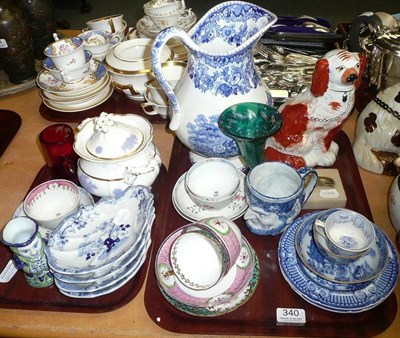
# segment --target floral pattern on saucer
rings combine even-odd
[[[38,85],[41,89],[53,92],[71,92],[78,91],[85,88],[89,88],[94,85],[103,78],[107,75],[107,71],[102,63],[96,60],[92,60],[90,66],[89,73],[81,80],[75,83],[68,84],[64,82],[57,80],[53,76],[49,71],[45,69],[39,72],[36,81]]]
[[[313,305],[328,311],[340,313],[357,313],[369,310],[377,306],[390,296],[396,285],[399,272],[399,264],[397,255],[392,243],[384,234],[389,251],[388,260],[386,265],[382,272],[373,280],[369,282],[356,284],[343,284],[329,281],[314,274],[304,266],[297,255],[294,242],[296,233],[300,225],[310,217],[315,218],[319,211],[299,217],[282,235],[279,242],[278,251],[278,260],[281,271],[285,279],[292,289],[308,302]]]
[[[180,177],[176,183],[172,195],[172,202],[177,212],[184,218],[189,221],[197,221],[205,218],[219,216],[223,216],[231,220],[235,220],[244,214],[248,207],[245,194],[244,182],[245,174],[241,173],[239,190],[236,194],[234,201],[226,207],[219,210],[207,210],[195,204],[188,194],[184,186],[185,173]]]
[[[295,239],[295,244],[297,253],[303,264],[314,273],[319,276],[334,282],[343,283],[363,283],[376,277],[383,269],[387,263],[388,249],[385,239],[381,231],[376,230],[376,240],[366,254],[354,261],[343,264],[336,263],[331,261],[321,254],[313,237],[313,224],[316,218],[325,219],[336,210],[329,210],[315,216],[311,216],[304,221],[299,227]],[[375,229],[378,227],[375,224]]]

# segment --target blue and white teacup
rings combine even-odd
[[[314,231],[318,233],[321,236],[315,236],[316,242],[323,241],[326,243],[320,243],[322,247],[326,246],[329,250],[325,250],[325,254],[331,252],[334,257],[338,256],[344,260],[349,259],[349,260],[356,259],[366,253],[366,252],[375,241],[375,237],[376,235],[374,225],[365,217],[359,213],[348,209],[343,208],[334,212],[327,217],[325,221],[317,219],[314,223]]]
[[[44,50],[45,56],[50,58],[57,69],[66,71],[76,69],[83,66],[86,62],[86,60],[83,45],[83,41],[81,38],[75,37],[60,39],[55,35],[54,37],[56,40],[48,45]]]
[[[247,202],[249,207],[244,216],[247,226],[252,233],[259,235],[276,235],[285,230],[288,225],[290,225],[299,213],[314,189],[318,176],[316,171],[311,167],[304,167],[297,170],[287,164],[280,162],[265,162],[253,168],[247,175]],[[306,184],[306,177],[310,178]]]

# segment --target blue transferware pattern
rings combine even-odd
[[[253,59],[253,49],[258,40],[277,19],[274,14],[260,7],[250,3],[239,1],[228,1],[220,4],[208,11],[188,33],[177,27],[171,27],[163,30],[156,36],[152,49],[151,58],[154,74],[167,94],[170,104],[171,116],[170,129],[176,132],[177,137],[192,151],[204,157],[230,157],[239,155],[239,151],[234,141],[222,133],[218,127],[218,117],[223,110],[235,103],[248,101],[272,104],[272,97],[266,85],[261,79],[256,70]],[[188,59],[187,70],[174,90],[163,76],[160,57],[163,48],[170,38],[179,38],[188,50]]]
[[[116,285],[120,284],[121,280],[134,277],[134,271],[135,273],[143,262],[144,262],[143,257],[145,257],[150,246],[151,242],[150,236],[148,235],[145,240],[143,244],[144,244],[137,253],[134,254],[134,257],[129,263],[121,265],[118,269],[111,273],[93,282],[81,283],[67,283],[56,278],[55,279],[55,284],[57,288],[65,292],[70,293],[80,293],[84,294],[103,291],[102,290],[110,288]]]
[[[313,305],[328,311],[339,313],[357,313],[369,310],[377,306],[390,296],[396,285],[399,272],[399,264],[397,254],[393,245],[386,235],[382,233],[385,238],[389,252],[387,264],[381,273],[373,281],[356,284],[344,284],[328,281],[314,274],[310,271],[304,272],[307,268],[302,263],[296,254],[295,243],[295,236],[298,229],[301,224],[310,217],[316,217],[317,212],[299,217],[282,235],[279,242],[278,251],[278,260],[280,268],[284,278],[294,291],[307,301]],[[378,228],[377,231],[382,232]]]
[[[120,288],[130,281],[138,272],[144,263],[147,255],[147,251],[137,259],[129,270],[119,279],[118,279],[116,283],[112,283],[111,285],[107,285],[89,292],[79,292],[81,291],[72,292],[66,291],[59,287],[60,292],[65,295],[72,298],[94,298],[102,296],[110,293]]]
[[[93,272],[81,275],[79,274],[69,274],[55,273],[53,274],[56,279],[61,282],[69,284],[81,284],[90,285],[95,283],[97,284],[101,283],[106,279],[121,272],[123,268],[127,265],[131,264],[132,261],[136,259],[138,255],[142,252],[145,245],[149,239],[151,227],[149,223],[145,228],[143,233],[140,237],[139,242],[132,246],[124,257],[121,258],[114,261],[113,264],[108,267],[97,270]]]
[[[83,274],[110,265],[137,243],[148,221],[153,221],[154,209],[153,204],[154,198],[149,188],[144,186],[134,186],[126,189],[121,196],[114,198],[102,198],[95,205],[82,207],[78,212],[63,220],[50,236],[46,252],[50,268],[56,272],[74,274]]]
[[[277,198],[263,195],[254,189],[251,178],[251,172],[260,169],[256,167],[249,172],[246,178],[247,182],[247,186],[246,197],[249,207],[244,216],[247,227],[253,234],[267,236],[265,235],[273,236],[277,235],[284,231],[286,227],[292,223],[298,215],[314,189],[317,176],[315,169],[311,167],[303,167],[297,170],[301,184],[295,192],[289,196]],[[312,177],[307,186],[305,186],[304,181],[307,176]]]
[[[354,261],[341,264],[333,262],[322,255],[317,246],[313,236],[313,224],[317,218],[323,221],[331,214],[337,210],[331,209],[314,216],[310,216],[299,227],[295,236],[295,243],[297,254],[304,265],[315,274],[323,278],[334,282],[343,283],[363,283],[376,277],[384,268],[387,262],[388,253],[388,249],[384,235],[380,232],[376,230],[376,241],[366,253],[366,254]]]

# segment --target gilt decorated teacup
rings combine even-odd
[[[56,68],[60,70],[63,69],[64,71],[76,69],[83,66],[86,62],[82,39],[78,37],[59,39],[49,44],[44,50],[45,56],[50,58],[54,64]]]
[[[108,32],[99,30],[90,30],[82,33],[78,35],[83,41],[84,49],[90,51],[94,55],[102,54],[108,52],[111,48],[116,46],[121,40],[120,35],[114,35]]]
[[[289,165],[279,162],[264,162],[251,169],[247,176],[247,200],[249,207],[244,216],[247,226],[252,233],[259,235],[277,235],[286,229],[296,218],[315,187],[317,179],[317,172],[312,167],[304,167],[297,170]],[[310,180],[306,183],[306,177],[310,176]]]
[[[113,33],[119,32],[124,26],[123,14],[116,14],[108,16],[102,17],[85,22],[90,30],[100,30],[108,32]]]

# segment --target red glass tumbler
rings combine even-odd
[[[39,139],[40,143],[46,163],[50,168],[55,178],[61,178],[70,180],[77,183],[77,166],[78,156],[73,149],[74,137],[74,132],[71,126],[64,124],[52,124],[40,132]]]

